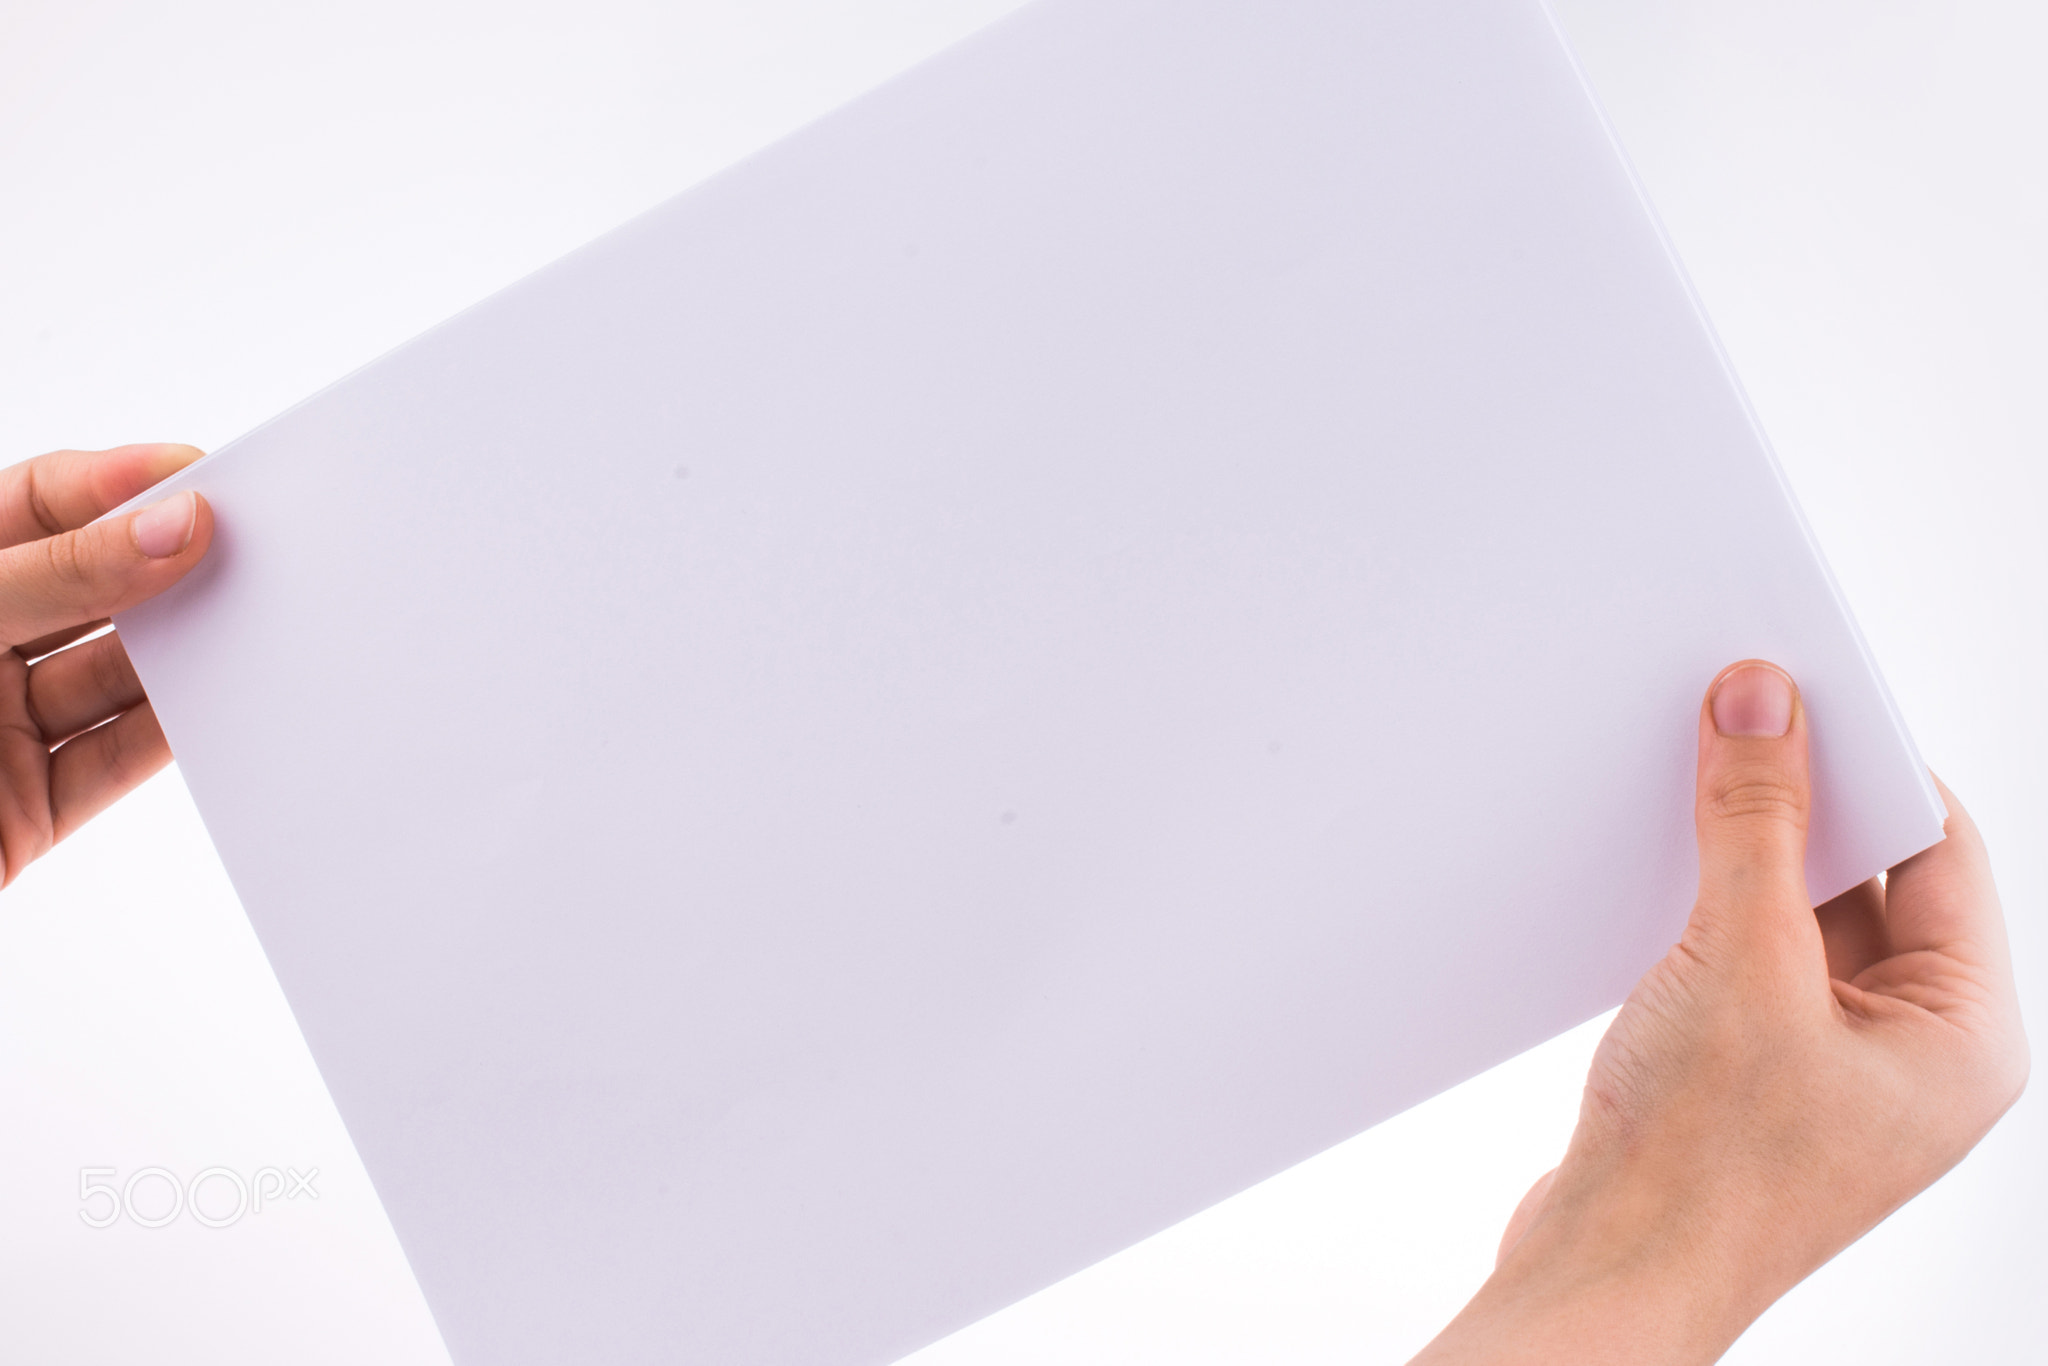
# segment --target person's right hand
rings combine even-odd
[[[1806,717],[1791,679],[1772,665],[1748,660],[1717,677],[1700,710],[1697,823],[1701,870],[1698,900],[1678,945],[1639,982],[1597,1049],[1577,1126],[1561,1166],[1538,1182],[1508,1225],[1495,1275],[1416,1363],[1573,1364],[1711,1363],[1769,1303],[1958,1162],[2022,1092],[2029,1065],[1999,906],[1982,841],[1952,793],[1944,841],[1816,910],[1809,905],[1803,865],[1810,796]]]
[[[58,451],[0,471],[0,886],[101,809],[163,767],[170,757],[168,745],[119,639],[110,632],[85,641],[115,614],[154,596],[181,578],[206,552],[214,529],[210,508],[196,493],[181,493],[104,524],[90,522],[199,458],[201,452],[183,445],[135,445],[100,452]]]

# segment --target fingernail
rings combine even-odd
[[[1781,737],[1789,731],[1793,715],[1795,691],[1790,677],[1771,665],[1757,664],[1734,669],[1720,679],[1711,701],[1711,712],[1716,731],[1724,737]]]
[[[184,492],[154,504],[135,514],[131,522],[132,535],[140,552],[148,558],[168,558],[181,552],[190,544],[196,517],[196,498],[191,492]]]

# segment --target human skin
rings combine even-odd
[[[0,886],[12,881],[26,865],[169,762],[170,750],[117,634],[82,639],[106,626],[108,617],[144,601],[183,577],[207,551],[214,530],[211,510],[196,493],[181,493],[95,526],[93,521],[201,456],[190,446],[157,444],[93,452],[59,451],[0,470]]]
[[[2029,1064],[1998,901],[1982,841],[1957,799],[1942,787],[1949,814],[1942,842],[1815,910],[1808,901],[1802,864],[1810,799],[1807,720],[1790,676],[1764,661],[1744,661],[1716,677],[1700,710],[1696,824],[1701,866],[1698,899],[1679,942],[1638,984],[1596,1050],[1576,1129],[1560,1165],[1536,1183],[1509,1221],[1492,1278],[1412,1366],[1685,1366],[1716,1361],[1766,1306],[1961,1160],[2023,1091]]]

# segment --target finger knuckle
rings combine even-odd
[[[65,530],[62,519],[51,505],[44,486],[49,476],[49,463],[54,459],[61,459],[65,453],[59,452],[41,460],[30,462],[27,468],[24,493],[26,503],[31,516],[46,534],[55,535]]]
[[[92,653],[88,661],[91,685],[99,697],[111,702],[123,698],[129,690],[129,672],[125,656],[119,648],[109,644],[113,637],[103,637],[90,645]]]
[[[132,777],[137,765],[136,748],[125,726],[111,723],[101,728],[102,746],[101,757],[108,771],[124,779]]]
[[[1705,803],[1707,814],[1719,820],[1764,821],[1779,823],[1802,823],[1807,815],[1807,796],[1803,786],[1781,772],[1769,769],[1738,769],[1723,775],[1709,787]]]
[[[41,543],[47,568],[54,581],[65,588],[77,589],[88,585],[93,581],[93,566],[84,551],[79,537],[73,534],[64,534],[48,538]]]

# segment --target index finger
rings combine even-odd
[[[110,617],[168,588],[205,556],[213,526],[210,508],[196,492],[185,491],[123,516],[25,544],[0,549],[0,644],[10,647],[43,639],[72,626]]]
[[[1934,779],[1949,810],[1943,841],[1893,867],[1886,878],[1885,917],[1894,954],[1922,951],[1938,952],[1981,966],[2002,967],[2007,961],[2006,931],[1987,852],[1976,827],[1959,801],[1938,778]]]
[[[0,548],[10,547],[79,528],[202,457],[195,447],[167,442],[124,446],[102,451],[58,450],[0,470]]]

